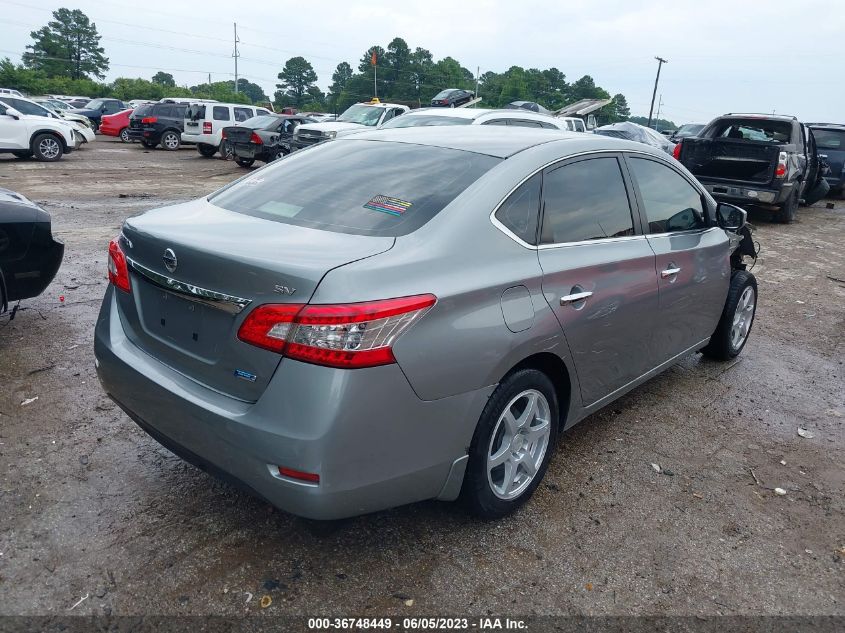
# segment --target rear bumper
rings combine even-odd
[[[95,353],[98,375],[105,391],[144,429],[175,453],[225,479],[233,479],[282,510],[313,519],[338,519],[436,497],[455,498],[464,470],[452,467],[457,459],[461,465],[490,388],[434,401],[420,401],[396,364],[363,370],[337,370],[283,359],[258,403],[247,403],[212,391],[164,365],[135,346],[125,337],[113,295],[114,289],[109,286],[95,330]],[[303,483],[278,476],[277,465],[320,475],[319,485]]]
[[[776,205],[783,204],[792,195],[794,188],[794,182],[785,182],[781,187],[773,189],[762,185],[757,186],[752,183],[728,183],[708,181],[698,178],[711,195],[717,200],[748,205],[760,204],[767,205]]]
[[[48,235],[45,240],[31,244],[24,258],[13,262],[9,265],[4,265],[4,276],[7,292],[7,301],[13,301],[32,298],[39,295],[47,288],[54,278],[63,260],[64,248],[64,243]]]
[[[220,143],[219,135],[197,133],[183,132],[181,134],[181,140],[183,143],[202,144],[217,147]]]

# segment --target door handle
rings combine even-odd
[[[678,267],[671,267],[660,272],[662,279],[667,279],[678,274],[682,269]]]
[[[582,301],[592,296],[593,293],[589,291],[584,291],[560,297],[560,305],[563,306]]]

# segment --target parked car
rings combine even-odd
[[[94,347],[98,376],[105,391],[139,426],[176,454],[222,477],[237,481],[285,511],[316,519],[341,518],[431,498],[464,499],[476,514],[493,519],[513,511],[529,498],[542,479],[561,432],[697,350],[721,361],[736,357],[747,342],[757,302],[757,284],[734,247],[751,242],[741,208],[718,204],[683,166],[655,147],[589,134],[560,136],[556,131],[468,126],[364,131],[295,153],[203,198],[129,218],[109,247],[109,283],[96,326]]]
[[[63,258],[64,244],[52,236],[51,219],[48,213],[23,196],[10,190],[0,188],[0,313],[6,311],[11,303],[38,296],[50,284],[59,268]]]
[[[33,97],[30,100],[57,115],[59,118],[76,123],[93,130],[93,124],[87,117],[72,112],[61,102],[54,99],[39,97]],[[93,140],[93,133],[90,139]],[[62,106],[56,105],[61,103]],[[89,140],[86,137],[86,142]]]
[[[697,136],[705,126],[705,124],[685,124],[672,132],[669,136],[669,140],[677,144],[682,139]]]
[[[377,98],[370,101],[351,105],[334,121],[300,125],[295,132],[291,145],[292,149],[301,149],[325,140],[333,139],[340,133],[365,130],[369,128],[380,126],[392,119],[406,113],[410,110],[407,106],[380,102]]]
[[[57,120],[66,123],[73,131],[76,149],[79,149],[84,144],[95,140],[95,135],[93,129],[88,125],[83,124],[73,120],[69,120],[53,110],[42,105],[31,99],[22,97],[0,96],[0,100],[8,106],[25,115]]]
[[[0,88],[0,95],[13,96],[21,97],[23,96],[18,90],[6,88]]]
[[[565,121],[551,116],[518,109],[494,109],[472,108],[449,109],[437,108],[423,108],[409,112],[403,116],[391,119],[382,125],[382,129],[389,129],[438,125],[489,125],[527,127],[554,129],[564,131],[570,129]]]
[[[290,153],[290,144],[295,130],[301,124],[315,122],[304,115],[259,115],[236,125],[224,128],[222,132],[222,138],[232,149],[233,157],[239,166],[246,167],[252,166],[256,159],[267,163],[278,159]]]
[[[198,152],[205,157],[213,157],[219,150],[224,158],[231,158],[231,149],[222,143],[221,135],[223,128],[246,120],[258,115],[268,115],[272,113],[265,108],[241,104],[230,104],[211,102],[197,102],[188,106],[183,121],[183,131],[181,135],[181,142],[196,144]]]
[[[712,121],[695,137],[683,139],[674,152],[675,157],[690,170],[716,199],[752,205],[773,212],[773,219],[783,223],[793,222],[801,199],[810,204],[822,198],[829,188],[823,177],[815,140],[811,130],[791,116],[763,114],[727,114]]]
[[[46,117],[42,114],[29,114],[19,111],[4,101],[19,98],[0,96],[0,153],[11,153],[19,158],[27,158],[33,156],[42,161],[55,161],[76,148],[79,136],[71,123],[55,117]],[[33,107],[42,108],[33,103]]]
[[[73,108],[72,112],[83,115],[89,118],[94,126],[95,131],[98,129],[103,115],[114,114],[128,108],[121,100],[106,98],[99,98],[88,101],[84,106]]]
[[[143,147],[150,149],[154,148],[160,144],[163,149],[170,150],[177,150],[181,147],[185,116],[188,108],[188,104],[184,104],[165,102],[159,102],[142,105],[135,109],[129,117],[128,135],[130,140],[139,141]]]
[[[117,113],[109,115],[105,115],[101,118],[101,122],[99,130],[101,134],[109,136],[119,137],[122,142],[127,143],[133,140],[130,136],[129,132],[130,116],[133,111],[130,107]]]
[[[67,104],[71,109],[84,108],[87,104],[91,102],[91,98],[87,97],[69,97],[59,96],[58,98]]]
[[[625,121],[599,127],[594,130],[595,134],[619,138],[634,141],[659,148],[667,153],[672,154],[675,144],[655,130],[632,122]]]
[[[454,108],[465,104],[475,98],[475,93],[466,89],[444,89],[434,96],[431,101],[431,107],[445,107]]]
[[[811,123],[809,127],[815,139],[817,148],[819,152],[819,158],[827,164],[829,171],[824,177],[828,184],[830,190],[833,194],[842,196],[845,192],[845,124]]]

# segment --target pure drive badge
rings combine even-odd
[[[250,382],[255,382],[257,377],[256,375],[240,369],[235,369],[234,374],[235,376]]]

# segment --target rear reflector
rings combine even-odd
[[[293,469],[279,466],[278,471],[281,476],[311,483],[319,483],[320,478],[319,474],[300,471]]]
[[[131,292],[131,287],[127,264],[125,256],[119,244],[119,238],[114,238],[109,245],[108,270],[108,278],[110,282],[120,289],[126,292]]]
[[[203,134],[212,134],[212,123],[210,122],[203,122]]]
[[[409,297],[360,303],[332,305],[267,304],[258,307],[249,314],[239,329],[238,338],[247,343],[308,363],[340,368],[363,368],[395,363],[392,344],[437,301],[434,295],[427,294]]]

